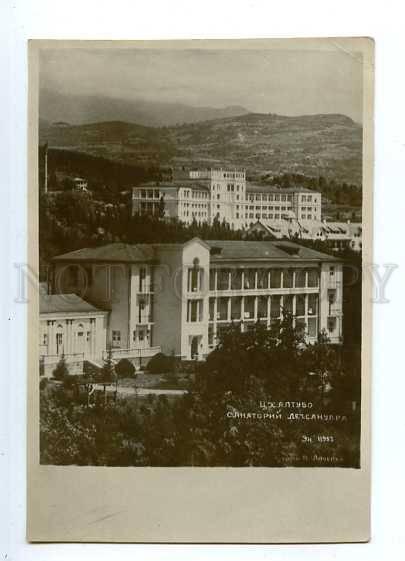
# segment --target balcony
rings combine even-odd
[[[137,319],[136,324],[139,325],[147,325],[153,323],[154,323],[153,316],[152,314],[148,313],[145,313],[137,315]]]

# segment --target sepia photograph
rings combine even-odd
[[[288,46],[288,39],[274,47],[241,41],[231,48],[211,41],[163,44],[129,42],[112,48],[89,41],[59,45],[53,41],[38,48],[38,84],[37,161],[39,306],[38,311],[39,460],[43,466],[297,468],[361,468],[362,370],[363,159],[364,67],[363,49],[348,51],[321,41],[319,48]]]

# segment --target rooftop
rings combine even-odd
[[[324,261],[337,260],[332,256],[289,241],[237,241],[209,240],[205,242],[211,247],[211,261],[215,262],[231,260],[273,260],[277,261],[281,260]]]
[[[54,257],[54,261],[60,262],[61,261],[75,262],[79,261],[92,262],[111,262],[128,263],[152,261],[155,257],[155,252],[152,244],[140,244],[112,243],[104,246],[89,248],[84,248]]]
[[[40,313],[43,314],[52,313],[87,312],[97,312],[101,311],[78,296],[72,293],[73,294],[60,294],[54,295],[40,294]]]
[[[209,179],[205,180],[200,178],[192,179],[186,178],[188,179],[177,179],[170,181],[151,182],[143,183],[133,188],[136,189],[143,189],[147,188],[152,189],[178,189],[184,187],[189,188],[195,190],[209,190],[210,181]]]
[[[311,190],[307,188],[303,187],[295,187],[283,188],[275,186],[267,185],[259,185],[250,183],[246,183],[246,192],[255,192],[274,193],[278,194],[283,193],[287,194],[287,193],[291,194],[297,192],[301,192],[315,194],[320,194],[320,192]]]
[[[220,240],[202,240],[195,238],[185,243],[139,244],[135,245],[118,243],[109,244],[105,246],[96,248],[86,248],[55,257],[54,262],[102,262],[106,263],[110,262],[129,263],[158,261],[159,248],[179,248],[193,241],[202,243],[211,250],[211,261],[240,260],[314,260],[318,261],[335,260],[332,256],[319,252],[289,241],[250,241]]]

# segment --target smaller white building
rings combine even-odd
[[[88,191],[88,182],[84,179],[80,177],[76,177],[73,179],[74,185],[74,190],[77,191],[84,191],[84,192]]]
[[[269,222],[258,220],[249,229],[250,233],[256,232],[261,233],[271,239],[288,239],[322,241],[327,242],[330,248],[335,251],[347,248],[357,251],[362,251],[362,223],[340,222],[331,222],[316,220],[297,220],[293,217],[286,217],[283,219]]]
[[[102,365],[103,352],[106,348],[107,322],[108,312],[99,309],[85,301],[75,294],[40,294],[40,339],[39,350],[41,374],[47,377],[51,377],[56,366],[63,355],[70,374],[81,374],[83,370],[83,362],[86,360],[98,366]]]

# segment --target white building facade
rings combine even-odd
[[[41,294],[40,299],[40,325],[39,334],[40,340],[39,345],[40,365],[43,375],[50,377],[63,356],[70,374],[82,374],[84,360],[99,365],[102,361],[103,354],[106,348],[107,324],[107,312],[98,309],[73,293],[66,293],[53,295]]]
[[[257,321],[269,326],[287,313],[292,314],[294,323],[301,328],[308,342],[316,341],[319,333],[324,330],[333,344],[342,343],[342,324],[343,274],[341,261],[331,256],[288,242],[203,241],[196,238],[184,244],[112,244],[102,247],[79,250],[55,258],[53,272],[50,282],[52,292],[75,292],[97,309],[105,313],[105,349],[111,347],[115,359],[128,358],[141,364],[160,351],[186,359],[203,359],[215,346],[222,330],[233,324],[238,326],[242,332],[252,328]]]
[[[293,215],[300,220],[320,220],[322,199],[320,193],[303,188],[280,189],[272,187],[251,185],[246,182],[245,170],[208,169],[190,171],[187,179],[178,180],[156,184],[146,184],[133,188],[132,203],[133,214],[142,213],[158,214],[163,207],[166,218],[176,218],[188,224],[194,220],[212,224],[214,220],[225,221],[233,228],[238,229],[249,227],[255,220],[270,221]]]

